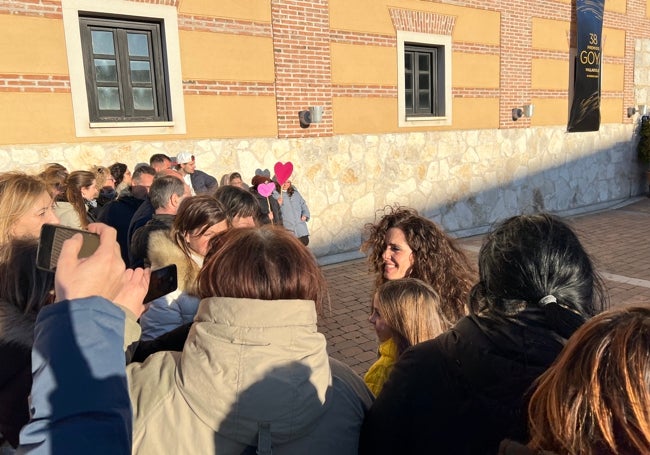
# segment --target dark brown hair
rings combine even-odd
[[[451,237],[446,234],[437,224],[420,215],[414,209],[398,206],[386,206],[378,222],[365,225],[365,240],[361,247],[362,252],[367,253],[369,269],[375,273],[377,287],[386,281],[382,272],[386,232],[392,228],[398,228],[403,231],[407,242],[413,253],[413,264],[407,276],[413,278],[417,278],[429,284],[441,298],[442,312],[452,324],[467,313],[466,307],[469,294],[475,275],[466,256]]]
[[[81,225],[84,229],[88,227],[89,221],[84,197],[82,196],[81,189],[93,185],[93,181],[97,181],[95,173],[88,171],[80,170],[71,172],[66,179],[66,191],[65,195],[67,200],[74,208],[80,219]]]
[[[231,229],[216,237],[211,250],[206,257],[198,279],[198,293],[200,298],[215,297],[226,297],[268,300],[291,299],[311,300],[315,302],[316,310],[320,313],[327,296],[326,282],[313,254],[288,231],[282,228],[273,226],[265,226],[260,228],[249,228]]]
[[[533,394],[529,406],[530,448],[572,455],[611,454],[650,454],[650,306],[643,306],[622,308],[602,313],[588,321],[576,331],[551,367],[539,378],[537,388]]]
[[[227,220],[226,211],[222,204],[211,195],[207,194],[203,194],[184,198],[179,205],[177,213],[174,219],[170,233],[171,238],[185,254],[189,260],[191,253],[190,249],[185,239],[185,235],[199,229],[196,235],[203,235],[209,228],[218,223]]]

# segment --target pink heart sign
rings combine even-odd
[[[269,183],[263,183],[258,185],[257,189],[258,193],[264,197],[268,197],[272,194],[275,189],[275,184],[271,182],[267,182]]]
[[[281,162],[277,162],[274,166],[274,170],[277,181],[279,185],[283,184],[288,180],[291,175],[293,171],[293,165],[290,161],[284,164]]]

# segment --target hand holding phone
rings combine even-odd
[[[93,232],[77,229],[62,225],[52,224],[44,224],[41,229],[37,252],[37,259],[36,264],[38,268],[45,270],[54,271],[56,268],[60,253],[64,242],[76,234],[80,234],[82,238],[82,243],[78,254],[78,258],[86,258],[92,255],[99,246],[100,238],[98,234]]]
[[[177,265],[172,264],[152,271],[147,294],[144,298],[143,302],[146,303],[168,294],[176,290],[177,288]]]
[[[60,256],[55,264],[56,269],[55,280],[55,292],[57,301],[95,296],[100,296],[113,301],[123,288],[125,268],[116,239],[116,230],[101,223],[89,224],[89,231],[98,238],[98,244],[92,254],[85,258],[80,257],[84,245],[89,237],[76,232],[66,240],[60,240]],[[49,267],[52,263],[51,256],[45,265]],[[59,228],[55,226],[54,231],[67,231]]]

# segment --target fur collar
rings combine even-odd
[[[168,231],[161,230],[152,232],[149,237],[148,250],[148,257],[153,270],[171,264],[177,264],[178,280],[178,290],[194,295],[198,273],[200,268],[193,260],[186,257],[184,253],[171,239]]]
[[[14,305],[5,301],[0,301],[0,343],[8,343],[17,344],[31,349],[33,343],[36,314],[31,313],[25,314],[21,313]]]

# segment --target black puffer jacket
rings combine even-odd
[[[410,348],[401,356],[383,389],[366,417],[361,433],[360,454],[430,453],[441,454],[496,454],[501,440],[508,438],[520,441],[527,441],[525,408],[527,391],[536,378],[549,367],[566,341],[546,326],[541,310],[527,309],[511,318],[489,314],[468,316],[460,320],[454,328],[438,337]]]
[[[20,428],[29,421],[29,414],[28,397],[30,393],[32,381],[31,368],[31,348],[33,344],[33,334],[36,315],[31,313],[23,314],[13,305],[4,301],[0,301],[0,441],[0,446],[5,439],[13,446],[17,448]]]

